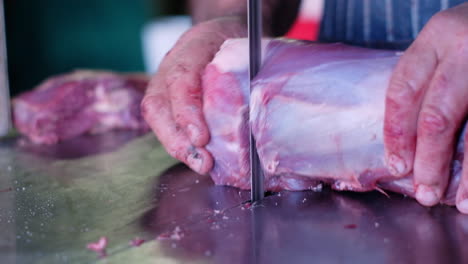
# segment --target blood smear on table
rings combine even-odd
[[[137,247],[138,247],[146,241],[143,239],[137,238],[135,238],[131,240],[129,244],[132,246]]]

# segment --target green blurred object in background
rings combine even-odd
[[[144,24],[151,18],[161,14],[160,1],[140,0],[6,0],[5,5],[10,85],[12,95],[30,89],[49,76],[70,71],[77,68],[108,69],[118,71],[144,71],[142,54],[141,33]]]

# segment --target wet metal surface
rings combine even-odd
[[[250,193],[229,187],[214,186],[208,177],[196,174],[167,156],[152,135],[138,137],[121,133],[110,133],[105,139],[100,136],[86,138],[87,144],[79,144],[79,139],[59,146],[38,149],[16,140],[4,140],[0,142],[0,263],[254,263],[468,263],[468,216],[461,215],[452,207],[440,206],[429,210],[410,199],[395,194],[388,198],[379,193],[354,194],[333,192],[326,189],[320,192],[284,192],[272,194],[256,205],[249,204]],[[86,249],[87,243],[97,241],[102,235],[108,238],[107,257],[99,260],[96,253]],[[146,241],[139,247],[128,245],[136,236]]]

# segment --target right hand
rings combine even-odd
[[[247,28],[243,18],[231,16],[219,18],[200,23],[194,26],[183,35],[166,55],[160,66],[158,71],[152,78],[141,106],[143,116],[170,155],[186,164],[195,171],[201,174],[209,173],[213,165],[213,159],[205,147],[209,140],[209,131],[203,115],[201,77],[206,65],[210,62],[225,40],[229,38],[243,37],[247,36]]]

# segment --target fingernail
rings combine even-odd
[[[468,199],[466,199],[457,204],[457,207],[459,211],[465,214],[468,214]]]
[[[190,139],[193,144],[200,136],[200,132],[198,128],[194,125],[193,124],[189,124],[187,127],[187,132]]]
[[[403,159],[402,159],[398,156],[394,154],[390,154],[387,161],[388,168],[390,173],[394,176],[401,176],[405,173],[406,169],[406,165]]]
[[[439,201],[439,197],[435,191],[435,189],[426,185],[419,185],[417,188],[416,195],[416,199],[422,204],[426,206],[431,206],[436,205]]]
[[[203,160],[201,155],[196,151],[193,152],[188,155],[187,160],[187,161],[192,169],[197,172],[200,172],[203,164]]]

